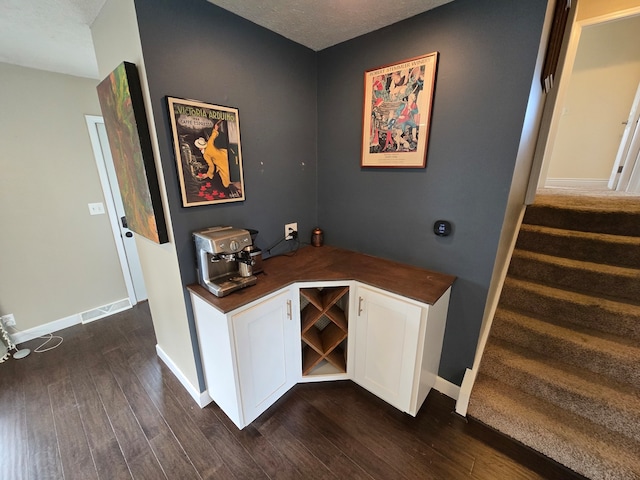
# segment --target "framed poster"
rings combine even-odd
[[[136,66],[131,63],[123,62],[106,78],[97,87],[97,92],[116,174],[125,212],[127,227],[132,231],[157,243],[168,243],[168,235],[161,198],[159,185],[140,82]]]
[[[425,168],[438,55],[437,51],[429,54],[366,71],[364,77],[364,99],[361,167],[412,168]]]
[[[174,147],[183,205],[185,207],[243,201],[245,199],[238,109],[210,104],[198,101],[167,97]]]

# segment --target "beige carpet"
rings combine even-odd
[[[527,209],[469,406],[468,415],[543,453],[586,477],[596,479],[640,479],[640,316],[640,196],[614,194],[586,195],[547,189],[539,192],[533,205]]]

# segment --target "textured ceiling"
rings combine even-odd
[[[98,78],[98,70],[89,26],[93,23],[106,0],[0,0],[0,62],[90,78]],[[452,1],[448,0],[395,0],[391,1],[373,0],[210,0],[208,1],[314,50],[319,50],[400,21]]]
[[[389,1],[375,0],[271,0],[261,1],[249,0],[245,1],[231,0],[207,0],[210,2],[305,46],[317,51],[403,20],[450,2],[451,0],[393,0]]]
[[[97,78],[98,70],[89,26],[94,20],[104,4],[106,0],[0,0],[0,61],[17,65],[85,77]]]

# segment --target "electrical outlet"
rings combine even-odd
[[[105,213],[104,204],[100,202],[101,203],[89,203],[88,205],[90,213],[90,215],[100,215]]]
[[[6,326],[11,327],[15,327],[16,323],[15,318],[13,314],[8,314],[0,317],[0,321]]]
[[[285,225],[285,240],[292,240],[295,238],[292,234],[292,232],[298,232],[297,222],[295,223],[290,223]]]

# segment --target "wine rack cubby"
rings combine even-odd
[[[348,311],[348,286],[300,288],[302,356],[302,372],[304,376],[311,375],[326,364],[330,365],[335,373],[346,373],[346,341],[348,333],[348,321],[346,312]]]

